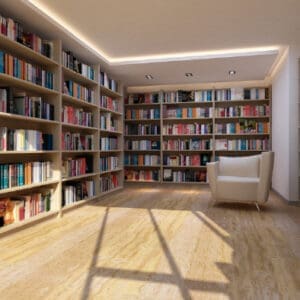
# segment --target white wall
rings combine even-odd
[[[273,175],[272,186],[278,193],[286,199],[289,200],[289,163],[290,159],[289,146],[289,131],[290,127],[289,120],[289,116],[290,88],[289,90],[290,83],[289,52],[288,52],[283,62],[272,81],[272,149],[275,153],[275,159]]]

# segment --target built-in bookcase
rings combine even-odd
[[[76,57],[76,50],[71,51],[65,47],[62,41],[47,41],[33,34],[26,35],[26,41],[20,37],[20,31],[14,32],[18,26],[12,26],[10,18],[9,32],[5,31],[2,25],[0,35],[0,156],[0,233],[54,215],[60,215],[66,210],[123,187],[123,87],[121,83],[113,79],[101,69],[100,64],[91,64]]]
[[[147,93],[138,93],[130,94],[125,102],[125,181],[153,182],[207,183],[206,166],[207,162],[218,160],[218,156],[230,156],[255,154],[271,150],[271,101],[268,87],[234,87],[234,83],[225,88],[219,89],[214,88],[197,90],[187,90]],[[151,99],[158,99],[154,104]],[[157,114],[153,113],[156,108]],[[159,130],[155,131],[156,125]],[[155,180],[152,178],[155,173]]]

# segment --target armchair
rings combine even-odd
[[[211,189],[212,195],[216,202],[243,202],[254,203],[259,211],[258,204],[262,204],[268,200],[274,161],[274,152],[263,152],[262,154],[253,156],[241,157],[220,157],[220,161],[209,163],[207,165],[208,178]]]

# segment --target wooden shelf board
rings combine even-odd
[[[72,96],[66,94],[62,94],[62,98],[63,102],[66,101],[70,103],[72,103],[82,106],[94,108],[98,108],[98,106],[96,104],[88,102],[84,100],[76,98]]]
[[[11,76],[3,73],[0,73],[0,80],[2,84],[6,84],[10,86],[13,86],[17,88],[23,89],[34,92],[44,94],[55,95],[59,95],[59,92],[55,90],[46,88],[39,85],[33,83],[29,81],[23,80],[16,77]]]
[[[81,84],[87,85],[89,86],[93,86],[97,85],[97,82],[84,76],[83,75],[72,70],[64,66],[62,66],[62,68],[63,74]]]
[[[153,165],[151,166],[147,165],[149,166],[145,165],[124,165],[124,169],[127,168],[137,168],[141,169],[150,168],[159,168],[162,166],[160,165]]]
[[[186,184],[197,185],[195,184],[200,185],[207,185],[210,183],[206,182],[180,182],[166,181],[162,181],[163,184],[169,184],[167,183],[172,184]]]
[[[79,125],[68,123],[66,123],[62,122],[62,126],[64,127],[75,128],[86,130],[94,131],[98,131],[98,128],[96,127],[91,127],[87,126]]]
[[[50,180],[43,182],[39,183],[29,184],[21,186],[14,187],[6,189],[4,189],[0,190],[0,195],[9,194],[7,193],[17,192],[25,190],[32,189],[38,187],[46,186],[49,185],[56,184],[60,181],[58,180]]]
[[[202,101],[198,102],[194,101],[189,101],[187,102],[163,102],[163,105],[178,106],[198,106],[196,105],[201,106],[211,106],[213,105],[213,101]]]
[[[57,150],[50,150],[48,151],[0,151],[0,155],[12,155],[19,154],[17,155],[23,154],[21,155],[32,154],[56,154],[61,152]]]
[[[20,121],[32,122],[43,123],[47,124],[48,125],[59,125],[60,123],[60,122],[52,120],[50,120],[39,118],[31,117],[15,114],[10,113],[0,112],[0,117],[4,118],[13,119]]]
[[[213,152],[212,148],[211,150],[163,150],[161,151],[167,153],[171,152],[169,153],[174,152],[181,152],[188,153],[186,152],[191,153],[208,153]]]
[[[126,135],[123,137],[128,138],[142,138],[146,140],[150,138],[160,138],[160,135]]]
[[[89,173],[81,175],[71,177],[63,178],[62,177],[62,182],[74,181],[89,177],[93,177],[99,174],[100,173],[95,173],[95,172],[93,173]]]
[[[215,117],[216,122],[217,121],[220,120],[224,121],[222,120],[233,120],[248,119],[252,120],[252,119],[256,120],[257,119],[268,119],[271,117],[269,116],[242,116],[244,117],[240,116],[235,116],[237,117]]]
[[[116,131],[112,131],[108,130],[100,129],[100,134],[103,133],[111,134],[122,135],[123,133],[124,132]]]
[[[72,154],[73,153],[82,154],[95,153],[99,151],[100,150],[62,150],[61,152],[64,154],[68,153]]]
[[[103,196],[116,191],[123,189],[123,186],[119,186],[115,188],[108,191],[102,192],[100,192],[100,195]]]
[[[163,168],[168,169],[168,168],[170,169],[174,168],[173,169],[175,168],[176,169],[206,169],[206,166],[175,166],[163,165]]]
[[[118,116],[122,116],[123,115],[122,112],[118,112],[105,108],[100,106],[100,111],[105,112],[110,112],[110,113]]]
[[[156,150],[152,149],[154,150],[150,149],[152,150],[124,150],[124,152],[134,152],[132,153],[137,152],[150,152],[157,153],[161,151],[162,150]]]
[[[80,200],[73,203],[65,206],[61,208],[63,212],[84,204],[95,199],[99,198],[99,195],[95,195],[97,196],[92,196],[92,197]]]
[[[109,96],[111,96],[113,98],[121,98],[122,96],[121,94],[110,89],[102,85],[100,85],[100,89],[101,95],[103,94]]]
[[[100,176],[103,175],[111,173],[123,171],[123,169],[121,168],[116,168],[118,169],[114,169],[106,171],[102,171],[100,172]]]
[[[130,123],[135,123],[144,122],[142,123],[148,122],[152,122],[150,123],[156,122],[160,122],[160,119],[125,119],[125,122]]]
[[[210,138],[214,135],[212,134],[171,134],[169,135],[162,135],[164,139],[164,137],[170,138],[168,137],[197,137]]]
[[[174,121],[178,122],[176,121],[211,121],[214,119],[211,117],[198,117],[194,118],[163,118],[163,121],[169,122],[170,120],[170,122]]]
[[[124,151],[121,149],[118,149],[114,150],[100,150],[100,156],[102,151],[103,154],[104,153],[109,153],[120,152]]]
[[[255,105],[256,104],[262,104],[267,103],[271,100],[267,99],[255,99],[251,100],[247,99],[248,100],[232,100],[214,101],[214,103],[218,106],[220,103],[221,105],[225,104],[230,106],[230,104],[235,105],[242,105],[247,104],[245,105],[251,104]]]
[[[124,180],[125,183],[160,183],[160,181],[158,180]]]
[[[160,106],[160,103],[138,103],[136,104],[125,104],[125,107],[148,107],[146,106],[151,107],[152,105],[152,107],[156,106]]]
[[[225,134],[221,134],[217,133],[215,134],[214,134],[216,138],[221,137],[229,137],[234,136],[241,137],[239,136],[243,137],[247,137],[264,136],[268,136],[271,134],[267,133],[239,133]]]

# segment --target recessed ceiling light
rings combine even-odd
[[[148,75],[145,75],[145,78],[149,80],[152,80],[153,78],[154,77],[150,74],[146,74]]]
[[[193,77],[193,73],[185,73],[185,76],[188,77]]]
[[[234,70],[229,70],[228,74],[231,76],[235,75],[236,73],[236,71]]]

